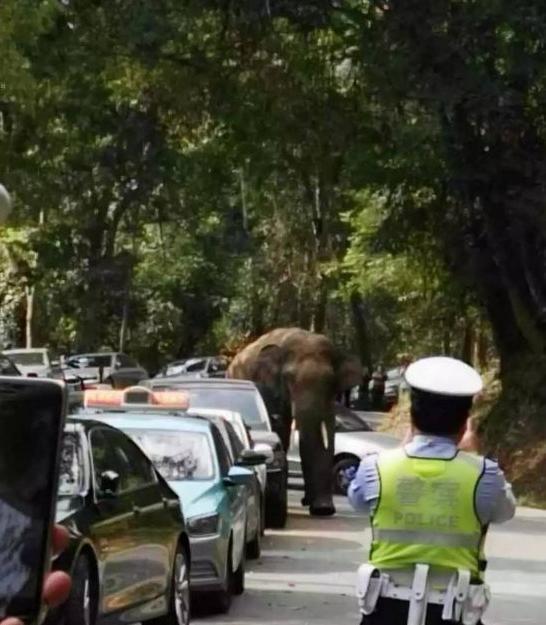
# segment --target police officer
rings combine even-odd
[[[349,488],[349,498],[354,508],[370,513],[373,534],[369,562],[359,568],[357,588],[363,625],[444,625],[451,623],[479,624],[489,599],[489,591],[483,580],[485,565],[483,546],[489,523],[502,523],[514,517],[516,504],[512,491],[497,463],[476,453],[477,438],[467,425],[473,397],[482,390],[482,381],[475,369],[460,361],[443,356],[418,360],[407,368],[405,377],[411,393],[411,433],[401,448],[367,456],[362,462]]]

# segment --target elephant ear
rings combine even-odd
[[[282,364],[282,352],[281,348],[275,345],[267,345],[261,349],[252,366],[251,377],[254,380],[259,380],[265,382],[274,383],[280,372]]]
[[[348,354],[337,349],[334,358],[337,387],[337,391],[342,392],[362,383],[363,373],[363,367],[360,358],[354,354]]]

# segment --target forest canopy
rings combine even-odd
[[[0,5],[0,178],[16,198],[14,216],[1,234],[0,335],[3,343],[47,344],[65,353],[105,347],[129,350],[153,371],[168,359],[239,345],[273,326],[296,325],[326,333],[369,364],[396,364],[402,354],[450,353],[485,368],[498,368],[505,396],[486,426],[497,448],[503,440],[509,448],[530,431],[544,432],[539,410],[546,398],[546,227],[545,198],[546,7],[540,2],[317,0],[174,1],[4,0]]]

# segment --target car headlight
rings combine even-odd
[[[188,521],[188,528],[191,535],[210,535],[218,533],[219,517],[215,512],[214,514],[192,517]]]

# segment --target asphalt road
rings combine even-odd
[[[245,595],[235,600],[228,616],[201,616],[195,621],[215,625],[234,624],[245,625],[344,625],[358,623],[357,608],[353,588],[355,571],[365,556],[369,535],[368,522],[353,511],[342,497],[337,500],[338,514],[330,519],[313,519],[299,506],[300,492],[290,492],[291,508],[287,529],[280,531],[268,531],[265,538],[262,560],[248,564]],[[520,508],[514,521],[490,530],[488,546],[489,566],[488,577],[494,596],[485,621],[486,625],[544,625],[546,621],[546,512]]]

